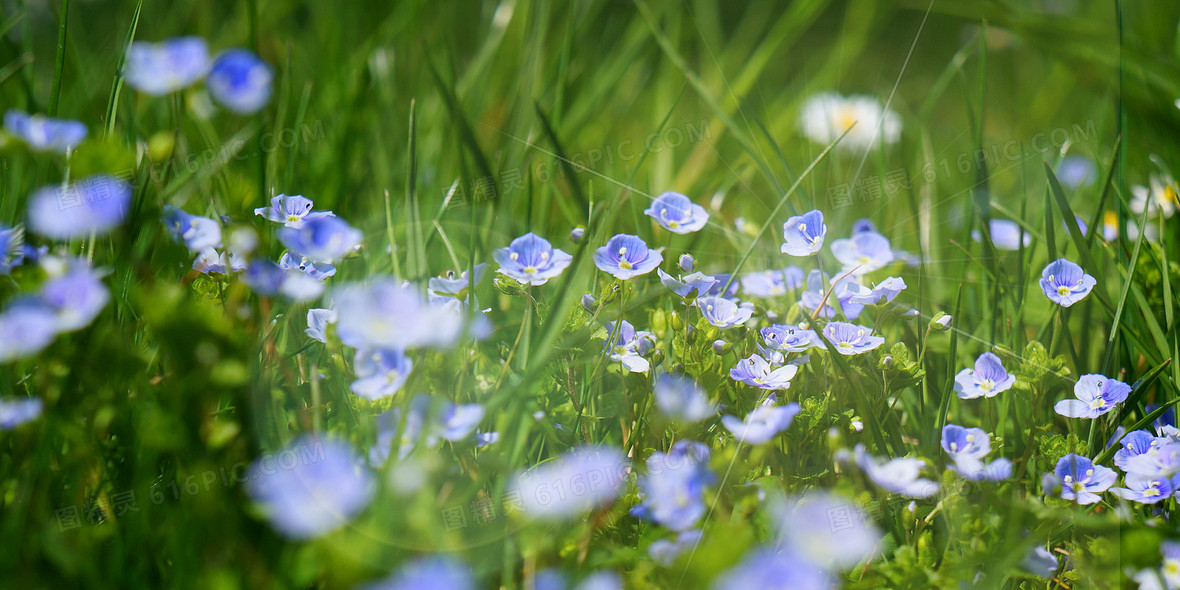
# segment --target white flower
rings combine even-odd
[[[799,123],[803,134],[813,141],[825,145],[831,143],[848,128],[853,128],[838,145],[839,149],[856,152],[875,148],[883,142],[888,146],[899,141],[901,130],[901,120],[897,113],[884,107],[877,98],[869,96],[852,96],[846,97],[834,92],[823,92],[810,97],[802,107]]]
[[[1171,176],[1166,174],[1161,175],[1153,174],[1149,178],[1149,187],[1138,185],[1132,186],[1131,190],[1133,197],[1130,203],[1131,210],[1137,215],[1142,215],[1146,208],[1148,211],[1148,217],[1156,217],[1161,212],[1165,218],[1171,218],[1180,202],[1180,197],[1175,180]]]

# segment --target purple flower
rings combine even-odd
[[[685,234],[698,231],[703,228],[709,219],[709,215],[704,208],[691,202],[687,196],[670,191],[662,194],[655,198],[649,207],[643,212],[652,218],[663,228],[677,234]]]
[[[190,252],[201,252],[207,249],[222,247],[222,234],[220,225],[217,221],[210,218],[192,215],[171,205],[164,207],[164,222],[173,240],[183,242]]]
[[[931,480],[921,478],[920,473],[925,466],[925,460],[908,457],[893,459],[883,463],[868,453],[862,445],[858,444],[854,450],[857,463],[865,474],[873,483],[889,492],[916,499],[927,498],[939,492],[939,484]]]
[[[698,272],[677,279],[670,276],[661,269],[657,268],[657,273],[662,284],[667,287],[680,297],[687,299],[695,298],[706,293],[717,283],[717,278]]]
[[[43,408],[43,401],[39,398],[22,398],[11,400],[0,400],[0,430],[11,430],[37,418],[41,415]]]
[[[544,519],[563,519],[577,516],[599,505],[616,499],[630,471],[627,460],[618,449],[607,447],[579,447],[553,460],[518,474],[507,486],[507,490],[520,498],[523,512],[530,517]]]
[[[734,435],[735,439],[743,443],[754,445],[760,445],[766,443],[785,430],[790,426],[794,418],[801,410],[801,405],[792,402],[780,407],[774,404],[776,398],[772,395],[759,406],[749,413],[744,421],[732,415],[726,415],[721,418],[722,425]]]
[[[286,227],[298,229],[303,227],[304,222],[327,217],[334,217],[334,213],[327,211],[312,211],[314,205],[312,201],[300,195],[289,196],[282,194],[272,197],[270,207],[261,207],[254,210],[255,214],[271,221],[284,224]]]
[[[814,210],[801,215],[790,217],[783,227],[784,237],[784,242],[781,247],[781,252],[793,256],[810,256],[819,252],[823,244],[827,229],[824,223],[822,211]]]
[[[631,514],[641,518],[648,518],[663,526],[675,531],[683,531],[694,527],[706,511],[704,496],[705,487],[712,482],[713,476],[707,467],[710,454],[708,447],[700,443],[681,440],[674,444],[668,454],[654,452],[647,462],[647,474],[637,479],[642,503],[632,509]]]
[[[1010,389],[1015,382],[1015,376],[1008,373],[1003,366],[999,357],[992,353],[986,352],[978,357],[975,363],[974,369],[968,368],[961,370],[955,377],[954,389],[958,397],[962,399],[973,399],[981,397],[986,397],[990,398]]]
[[[87,126],[77,121],[52,118],[37,115],[32,115],[13,109],[6,112],[4,116],[4,127],[7,132],[25,142],[28,146],[37,151],[50,151],[67,154],[81,143],[88,134]]]
[[[772,526],[779,546],[828,570],[838,570],[851,568],[874,554],[883,535],[855,500],[832,492],[811,491],[803,495],[771,502]]]
[[[417,590],[421,589],[442,590],[473,590],[478,586],[469,568],[451,557],[443,556],[428,556],[417,558],[401,566],[399,570],[386,579],[362,586],[360,590]]]
[[[613,343],[609,342],[609,335],[615,333],[615,322],[607,322],[608,342],[604,344],[604,350],[612,360],[620,362],[631,372],[644,373],[648,371],[651,363],[644,357],[655,345],[655,335],[646,331],[636,331],[632,324],[623,319]]]
[[[1129,473],[1151,477],[1170,477],[1180,472],[1180,443],[1169,437],[1162,437],[1153,442],[1146,451],[1126,457],[1125,462],[1126,466],[1125,470]]]
[[[8,227],[0,224],[0,275],[9,275],[13,268],[22,264],[25,257],[24,231],[22,226]]]
[[[316,538],[338,529],[368,505],[376,489],[370,474],[363,466],[350,445],[341,441],[300,437],[278,454],[263,456],[250,467],[246,487],[251,498],[260,505],[271,524],[286,537],[298,540]]]
[[[769,390],[784,390],[790,388],[790,380],[794,377],[798,370],[797,366],[790,364],[775,368],[764,358],[758,354],[754,354],[749,357],[738,361],[737,366],[730,370],[730,375],[733,380],[745,383],[757,388]]]
[[[991,219],[989,223],[989,232],[993,245],[997,250],[1014,251],[1019,250],[1022,244],[1026,248],[1031,244],[1032,234],[1023,232],[1019,224],[1011,220],[999,219]],[[972,239],[980,243],[983,239],[981,232],[977,229],[972,229],[971,234]]]
[[[1074,387],[1075,400],[1060,400],[1054,407],[1055,411],[1060,415],[1073,418],[1095,418],[1112,410],[1118,404],[1126,399],[1131,390],[1130,386],[1119,381],[1096,374],[1087,374],[1080,377]]]
[[[205,40],[199,37],[191,36],[170,39],[159,43],[141,42],[132,43],[127,51],[125,66],[125,80],[135,89],[146,94],[158,96],[171,93],[189,86],[204,77],[209,67],[209,53]]]
[[[1124,435],[1121,440],[1121,448],[1115,454],[1113,458],[1114,464],[1124,471],[1131,471],[1130,464],[1131,458],[1148,452],[1169,439],[1165,438],[1158,438],[1143,430],[1136,430]]]
[[[880,234],[873,232],[862,232],[853,235],[850,239],[841,239],[833,241],[831,248],[833,255],[843,266],[843,271],[859,276],[882,268],[894,260],[894,256],[889,240]]]
[[[52,277],[42,285],[36,298],[42,306],[56,315],[56,329],[59,333],[79,330],[89,325],[108,303],[110,298],[109,292],[101,280],[104,274],[93,270],[84,259],[77,259],[66,262],[65,270],[60,274]]]
[[[836,351],[845,355],[858,355],[875,349],[884,344],[885,338],[873,335],[871,328],[843,322],[830,322],[823,329],[823,335],[833,344]]]
[[[753,308],[745,304],[740,305],[728,299],[717,297],[702,297],[697,299],[695,303],[705,319],[712,325],[722,329],[729,329],[742,324],[749,320],[753,313]]]
[[[444,348],[452,346],[464,332],[465,317],[445,307],[430,305],[413,285],[400,283],[391,277],[377,277],[368,284],[344,284],[335,294],[335,308],[338,312],[337,333],[342,343],[355,348],[406,350],[422,346]]]
[[[397,393],[405,383],[412,369],[412,361],[401,351],[385,349],[363,350],[356,351],[354,358],[354,369],[358,378],[350,386],[351,391],[364,399],[375,400],[391,396]]]
[[[804,273],[798,266],[789,266],[781,270],[770,270],[748,273],[741,278],[742,289],[749,295],[754,297],[767,298],[785,295],[788,290],[795,290],[804,285]]]
[[[867,293],[862,293],[850,296],[849,300],[853,303],[864,305],[877,305],[883,301],[887,303],[892,301],[907,287],[903,279],[896,277],[889,277],[876,285]]]
[[[304,220],[301,227],[286,227],[279,231],[278,238],[292,252],[318,263],[334,263],[358,248],[363,237],[362,233],[345,222],[333,216]]]
[[[663,262],[662,254],[656,250],[648,248],[645,242],[636,236],[625,234],[618,234],[611,238],[606,245],[596,250],[594,257],[595,265],[601,270],[621,280],[625,280],[648,273],[658,267]]]
[[[1094,465],[1090,459],[1076,454],[1071,453],[1064,456],[1057,462],[1054,473],[1055,477],[1061,484],[1061,498],[1068,500],[1073,500],[1082,505],[1088,505],[1100,501],[1099,493],[1105,491],[1115,483],[1117,476],[1113,470],[1099,465]]]
[[[249,50],[237,48],[222,52],[213,63],[206,82],[209,93],[217,102],[233,112],[241,114],[250,114],[261,110],[271,98],[273,73],[270,67]]]
[[[661,413],[674,420],[685,422],[696,422],[716,414],[716,406],[709,402],[703,389],[692,379],[686,376],[665,373],[656,379],[653,392],[656,404]]]
[[[1084,298],[1093,288],[1096,284],[1095,278],[1083,272],[1081,266],[1062,258],[1051,263],[1044,268],[1040,282],[1041,288],[1046,297],[1064,307],[1069,307]]]
[[[121,224],[130,206],[132,193],[130,185],[112,176],[95,174],[67,187],[49,186],[38,190],[29,197],[28,210],[29,230],[46,238],[64,240],[105,234]]]
[[[795,590],[829,590],[835,587],[836,581],[825,571],[817,565],[790,552],[780,552],[765,548],[759,548],[748,552],[742,561],[714,580],[711,588],[718,590],[770,589]]]
[[[326,343],[327,339],[326,333],[328,325],[336,323],[337,319],[337,312],[333,309],[314,308],[307,311],[307,322],[308,326],[304,331],[309,337],[322,343]]]
[[[508,247],[498,249],[493,254],[493,258],[500,266],[498,272],[515,280],[524,285],[543,285],[550,279],[558,276],[567,268],[573,257],[559,249],[553,249],[548,241],[530,232],[512,241]]]
[[[33,301],[18,303],[0,314],[0,364],[7,363],[36,354],[49,345],[57,334],[57,320],[53,311]]]
[[[1114,495],[1127,500],[1143,504],[1154,504],[1173,496],[1180,484],[1180,477],[1154,477],[1136,474],[1127,474],[1125,478],[1125,487],[1116,487],[1109,489]]]
[[[824,345],[814,330],[808,329],[798,326],[774,324],[761,329],[760,334],[768,349],[780,352],[802,352],[814,347],[824,348]]]

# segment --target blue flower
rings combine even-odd
[[[467,301],[468,290],[471,286],[478,285],[482,280],[486,271],[487,263],[479,263],[474,266],[473,272],[469,278],[469,272],[463,271],[457,278],[451,270],[445,275],[428,279],[428,296],[433,300],[443,300],[452,298],[463,302]]]
[[[254,209],[255,215],[263,216],[266,220],[284,224],[288,228],[299,228],[303,227],[304,222],[327,217],[334,217],[334,213],[327,211],[313,211],[314,204],[311,200],[299,195],[289,196],[282,194],[272,197],[270,206]]]
[[[1063,186],[1071,189],[1075,189],[1083,185],[1092,183],[1097,177],[1097,168],[1093,161],[1083,156],[1070,155],[1064,158],[1058,165],[1057,176]]]
[[[406,350],[418,347],[433,347],[444,348],[452,346],[464,332],[466,321],[464,315],[455,313],[447,307],[430,305],[413,285],[403,284],[390,277],[377,277],[368,284],[345,284],[336,292],[334,308],[338,311],[337,334],[342,343],[353,348]]]
[[[878,233],[876,226],[870,219],[862,218],[855,221],[852,226],[852,233],[854,234],[867,232]]]
[[[22,398],[11,400],[0,400],[0,430],[10,430],[36,419],[42,414],[43,404],[41,398]]]
[[[830,322],[823,329],[823,334],[834,346],[836,352],[846,355],[858,355],[875,349],[884,344],[885,338],[873,335],[871,328],[843,322]]]
[[[9,275],[13,268],[22,264],[25,257],[24,231],[22,226],[8,227],[0,224],[0,275]]]
[[[742,561],[714,580],[712,586],[714,590],[777,589],[786,590],[831,590],[837,583],[828,573],[818,566],[789,552],[780,552],[767,548],[759,548],[748,552]]]
[[[662,194],[655,198],[649,207],[643,212],[652,218],[662,227],[674,233],[681,234],[696,232],[703,228],[709,219],[709,215],[704,208],[691,202],[687,196],[670,191]]]
[[[328,325],[336,323],[337,317],[337,312],[333,309],[314,308],[307,311],[307,322],[308,326],[304,331],[309,337],[322,343],[326,343],[327,339],[326,333]]]
[[[306,302],[319,298],[325,289],[322,282],[294,269],[284,269],[270,260],[252,261],[246,266],[243,281],[259,295],[268,296],[281,295],[297,302]]]
[[[1115,454],[1113,458],[1114,464],[1124,471],[1131,471],[1131,458],[1145,453],[1169,440],[1163,437],[1157,438],[1145,430],[1137,430],[1126,434],[1121,439],[1121,447]]]
[[[724,297],[727,298],[734,298],[738,290],[740,282],[735,280],[723,294],[722,291],[730,280],[732,274],[728,273],[719,273],[712,275],[717,282],[703,295]]]
[[[7,363],[36,354],[49,345],[57,334],[57,319],[52,311],[32,301],[18,303],[0,314],[0,364]]]
[[[573,590],[622,590],[624,586],[619,575],[612,571],[597,571],[582,579],[579,583]]]
[[[625,234],[618,234],[611,238],[606,245],[596,250],[594,257],[594,262],[599,269],[621,280],[625,280],[651,272],[661,264],[663,259],[661,253],[653,249],[649,249],[644,241],[636,236]]]
[[[1056,479],[1061,485],[1061,498],[1068,500],[1072,500],[1082,505],[1088,505],[1098,502],[1101,498],[1099,494],[1109,488],[1115,483],[1117,476],[1113,470],[1099,465],[1094,465],[1090,459],[1076,454],[1071,453],[1064,456],[1057,462],[1054,473]]]
[[[336,217],[320,217],[315,219],[305,219],[301,228],[286,227],[279,231],[278,238],[289,250],[314,262],[334,263],[358,248],[363,237],[363,233]]]
[[[1096,374],[1087,374],[1080,377],[1074,387],[1075,400],[1060,400],[1054,407],[1055,411],[1060,415],[1073,418],[1095,418],[1108,412],[1128,397],[1131,387],[1125,383]]]
[[[682,531],[694,527],[706,511],[704,496],[705,487],[712,482],[713,476],[708,467],[710,452],[705,445],[685,440],[681,440],[674,444],[668,454],[656,452],[647,460],[648,474],[637,479],[642,502],[631,510],[632,515],[642,518],[648,518],[663,526],[675,531]]]
[[[801,405],[792,402],[780,407],[774,404],[776,398],[772,395],[761,405],[750,412],[744,420],[731,415],[724,415],[721,420],[723,426],[734,435],[735,439],[743,443],[754,445],[764,444],[788,428],[797,414],[801,411]]]
[[[4,126],[7,132],[23,141],[36,151],[50,151],[67,154],[81,143],[89,133],[86,127],[82,122],[45,117],[38,115],[32,115],[16,110],[8,110],[4,116]]]
[[[636,331],[632,324],[623,319],[613,343],[609,342],[609,335],[615,333],[615,322],[607,322],[608,341],[604,345],[604,350],[612,360],[620,362],[631,372],[644,373],[650,369],[650,362],[644,357],[655,345],[655,335],[646,331]]]
[[[927,498],[939,492],[939,484],[929,479],[921,478],[920,472],[925,466],[925,460],[908,457],[893,459],[883,463],[868,453],[862,445],[858,444],[854,450],[857,463],[865,474],[873,483],[889,492],[916,499]]]
[[[695,304],[701,312],[703,317],[712,325],[722,329],[729,329],[743,324],[750,319],[753,313],[752,305],[746,304],[740,305],[731,300],[719,297],[701,297],[696,300]]]
[[[778,545],[828,570],[838,570],[850,568],[873,556],[882,537],[882,533],[855,500],[832,492],[810,491],[803,495],[771,502],[769,508]]]
[[[101,280],[104,274],[93,270],[84,259],[79,258],[65,262],[65,267],[59,275],[53,275],[42,285],[37,295],[37,300],[40,305],[54,313],[56,320],[56,329],[59,333],[79,330],[90,324],[93,320],[105,307],[110,299],[109,292]]]
[[[944,451],[951,456],[954,463],[951,469],[967,480],[974,481],[984,480],[993,481],[1007,479],[1011,473],[1011,464],[1007,459],[999,458],[987,464],[983,464],[983,458],[990,453],[990,436],[980,428],[966,428],[952,424],[946,424],[943,429],[941,444]]]
[[[662,284],[684,299],[692,299],[707,293],[718,282],[716,278],[699,272],[689,274],[678,279],[672,277],[657,267],[657,273]]]
[[[113,176],[105,175],[95,175],[65,187],[49,186],[38,190],[30,196],[28,206],[29,230],[44,237],[63,240],[105,234],[121,224],[130,206],[132,190],[129,185]]]
[[[954,389],[958,397],[962,399],[973,399],[981,397],[991,398],[1011,388],[1015,382],[1016,377],[1005,370],[999,357],[992,353],[986,352],[978,356],[973,369],[967,367],[956,374]]]
[[[271,97],[273,74],[271,68],[251,51],[244,49],[232,49],[221,53],[213,63],[206,81],[206,85],[212,98],[231,111],[241,114],[250,114],[258,111],[264,107]]]
[[[401,351],[384,349],[370,350],[356,350],[354,358],[354,370],[358,379],[352,382],[350,386],[351,391],[363,399],[376,400],[394,395],[402,388],[412,370],[412,361]]]
[[[760,334],[768,349],[780,352],[802,352],[814,347],[825,348],[824,344],[814,330],[796,326],[775,324],[761,329]]]
[[[822,211],[814,210],[801,215],[790,217],[783,227],[784,237],[784,242],[781,247],[781,252],[793,256],[810,256],[819,252],[823,244],[827,229],[824,223]]]
[[[200,37],[191,36],[170,39],[159,43],[141,42],[132,43],[127,51],[125,66],[125,80],[135,89],[146,94],[158,96],[167,94],[186,88],[204,77],[209,68],[209,54],[206,42]]]
[[[1166,477],[1154,477],[1136,474],[1126,474],[1125,481],[1125,487],[1114,487],[1109,490],[1115,495],[1127,500],[1143,504],[1154,504],[1172,497],[1180,485],[1180,476]]]
[[[513,240],[508,247],[501,248],[493,252],[493,258],[500,266],[497,272],[517,281],[523,285],[542,285],[561,274],[569,265],[573,257],[559,249],[553,249],[548,241],[530,232]]]
[[[1021,563],[1021,567],[1025,570],[1038,576],[1044,578],[1051,578],[1059,566],[1055,555],[1043,546],[1038,545],[1029,552]]]
[[[171,205],[164,207],[164,221],[169,233],[174,241],[182,241],[190,252],[200,252],[210,248],[217,248],[222,246],[222,234],[220,224],[211,218],[193,215]]]
[[[1180,442],[1170,437],[1163,437],[1157,439],[1143,452],[1125,457],[1125,472],[1152,477],[1170,477],[1180,472]]]
[[[864,304],[855,302],[855,299],[867,297],[871,292],[858,282],[857,277],[847,274],[838,279],[835,284],[828,287],[828,276],[813,268],[808,274],[806,288],[800,295],[800,306],[810,313],[815,313],[822,303],[823,307],[815,317],[833,318],[836,314],[835,308],[831,305],[833,298],[839,303],[841,310],[848,319],[857,319],[864,308]]]
[[[399,570],[386,579],[362,586],[360,590],[418,590],[422,589],[439,590],[473,590],[478,586],[469,568],[451,557],[443,556],[428,556],[417,558],[401,566]]]
[[[295,440],[280,453],[261,457],[248,470],[246,489],[251,498],[260,505],[271,525],[286,537],[297,540],[316,538],[340,528],[368,505],[375,492],[375,486],[371,475],[363,466],[351,446],[341,441],[318,439],[304,436]]]
[[[603,503],[614,500],[618,495],[630,471],[628,461],[619,450],[608,447],[579,447],[553,460],[516,475],[507,486],[507,491],[520,498],[521,508],[526,516],[543,519],[563,519],[578,516]]]
[[[678,265],[683,272],[691,273],[695,265],[695,260],[691,254],[685,253],[680,256],[678,260]]]
[[[887,303],[892,301],[907,287],[903,279],[896,277],[888,277],[873,287],[866,293],[861,289],[857,289],[861,292],[855,295],[851,295],[849,299],[852,303],[864,305],[877,305],[883,301]]]
[[[716,407],[708,401],[704,391],[691,377],[666,373],[656,379],[653,392],[656,404],[661,413],[674,420],[686,422],[696,422],[716,414]]]
[[[674,540],[660,539],[651,543],[648,548],[648,555],[657,563],[665,567],[670,567],[680,555],[700,542],[703,536],[702,531],[695,529],[679,532]]]
[[[335,275],[337,271],[336,267],[330,264],[323,262],[316,262],[304,256],[298,256],[288,252],[280,256],[279,268],[285,270],[296,270],[305,274],[309,277],[321,281]]]
[[[862,232],[853,235],[850,239],[841,239],[833,241],[831,248],[833,255],[843,266],[843,270],[859,276],[882,268],[894,260],[894,256],[889,240],[880,234],[873,232]]]
[[[748,273],[741,278],[741,287],[749,295],[754,297],[767,298],[785,295],[788,290],[795,290],[804,285],[804,275],[802,269],[795,266],[789,266],[781,270],[770,270]]]
[[[1064,307],[1069,307],[1087,296],[1096,284],[1096,278],[1084,273],[1080,266],[1068,260],[1061,258],[1049,264],[1043,269],[1040,284],[1043,294],[1052,301]]]
[[[989,233],[994,247],[998,250],[1015,251],[1020,249],[1022,243],[1026,249],[1031,243],[1032,236],[1021,229],[1020,225],[1013,221],[1002,219],[991,219],[989,223]],[[982,242],[982,233],[977,229],[972,229],[971,234],[972,239],[978,242]]]
[[[457,442],[469,438],[485,415],[485,408],[479,404],[457,404],[446,402],[443,407],[438,420],[433,429],[431,434],[452,442]]]
[[[730,375],[733,380],[745,383],[757,388],[769,390],[784,390],[790,388],[790,380],[794,377],[798,370],[797,366],[790,364],[775,368],[764,358],[758,354],[754,354],[749,357],[738,361],[737,366],[730,370]]]

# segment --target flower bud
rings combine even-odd
[[[914,308],[910,308],[900,314],[903,318],[908,319],[912,319],[919,316],[919,311]]]
[[[886,355],[888,356],[883,357],[881,361],[881,366],[886,369],[891,368],[896,364],[892,356]]]
[[[683,318],[679,315],[674,313],[671,315],[670,322],[671,326],[674,331],[679,331],[683,329],[684,325]]]
[[[944,331],[950,328],[953,318],[953,316],[940,312],[934,316],[930,323],[931,330]]]
[[[570,233],[570,240],[575,243],[580,242],[584,236],[585,228],[581,227],[575,227]]]
[[[716,339],[712,344],[713,349],[716,354],[720,355],[724,355],[731,349],[731,345],[723,339]]]
[[[695,266],[695,260],[690,254],[686,253],[680,256],[679,261],[679,266],[683,271],[687,273],[691,273]]]
[[[593,295],[587,293],[582,296],[581,300],[581,304],[584,309],[588,312],[593,313],[595,307],[596,301]]]

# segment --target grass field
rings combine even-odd
[[[0,1],[0,377],[0,588],[1088,588],[1180,588],[1180,529],[1169,519],[1180,495],[1179,323],[1180,187],[1180,5],[1160,0],[940,0],[356,2]]]

